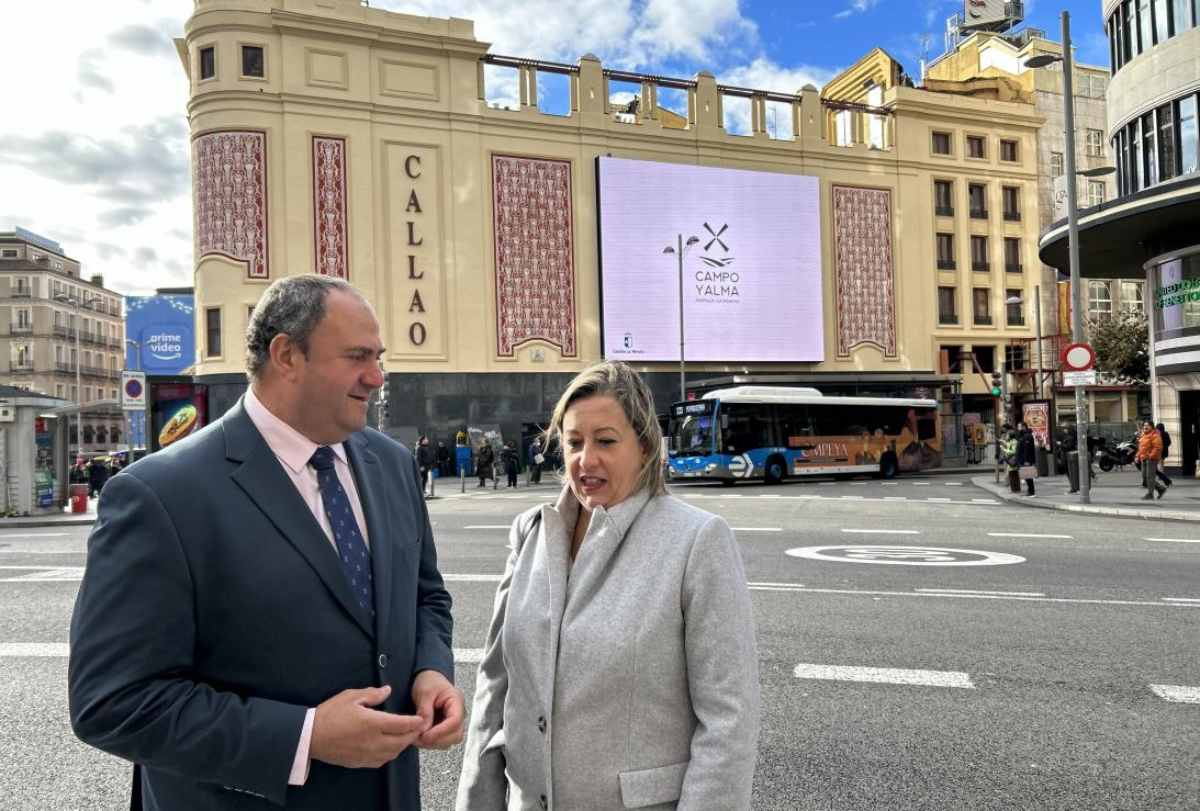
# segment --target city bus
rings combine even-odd
[[[709,392],[702,399],[672,404],[670,412],[668,461],[671,480],[709,479],[731,484],[738,480],[761,479],[773,484],[790,477],[839,474],[874,474],[884,478],[941,466],[943,455],[938,407],[936,400],[877,397],[826,396],[814,388],[741,386]]]

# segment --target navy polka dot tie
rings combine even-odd
[[[335,454],[329,446],[322,446],[315,451],[309,463],[316,469],[319,487],[325,512],[329,520],[338,554],[353,592],[360,605],[373,617],[373,583],[369,552],[351,507],[350,501],[335,471]]]

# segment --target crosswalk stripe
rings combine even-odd
[[[0,643],[0,657],[21,658],[63,658],[69,655],[69,643]],[[456,662],[460,664],[478,664],[482,659],[485,650],[481,648],[454,648],[454,655]]]
[[[801,663],[794,668],[794,678],[889,684],[976,689],[968,674],[963,672],[908,669],[821,665]]]
[[[1169,702],[1179,703],[1200,704],[1200,687],[1175,685],[1151,684],[1150,688],[1155,695]]]

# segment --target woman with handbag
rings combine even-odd
[[[1026,495],[1031,498],[1036,496],[1034,481],[1037,472],[1036,465],[1036,444],[1033,432],[1023,422],[1018,424],[1017,451],[1017,464],[1020,478],[1024,479],[1027,490]]]
[[[755,633],[743,564],[733,533],[726,521],[666,494],[660,460],[661,435],[650,392],[635,371],[621,363],[603,362],[581,373],[570,383],[554,410],[548,440],[561,439],[568,482],[555,503],[526,511],[515,520],[510,535],[512,548],[500,586],[478,676],[456,804],[458,811],[611,811],[632,807],[661,811],[746,811],[750,804],[760,713]]]

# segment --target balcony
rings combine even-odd
[[[1014,317],[1010,315],[1007,320],[1007,326],[1014,327],[1025,327],[1025,320],[1023,316]]]
[[[1020,263],[1005,263],[1005,269],[1007,273],[1023,273],[1023,265]]]
[[[30,360],[25,362],[14,362],[10,364],[10,373],[33,373],[35,370],[34,365]]]
[[[1019,211],[1005,211],[1003,214],[1003,220],[1011,222],[1019,222],[1021,219],[1021,215]]]
[[[937,259],[937,268],[940,270],[956,270],[956,261],[952,259]]]
[[[10,294],[11,298],[32,298],[32,293],[30,288],[22,287],[15,288],[12,288]]]
[[[990,263],[986,261],[972,261],[972,270],[976,272],[990,272]]]
[[[935,207],[935,213],[937,216],[948,217],[954,217],[954,207],[939,205]]]
[[[979,208],[970,208],[970,217],[974,219],[980,219],[987,220],[989,215],[987,209]]]
[[[61,373],[73,373],[75,370],[74,365],[70,363],[62,361],[56,361],[55,366],[55,371]]]
[[[10,324],[10,335],[31,335],[33,332],[33,325],[28,325]]]
[[[949,314],[941,313],[939,316],[939,325],[948,326],[956,326],[960,323],[957,314]]]

